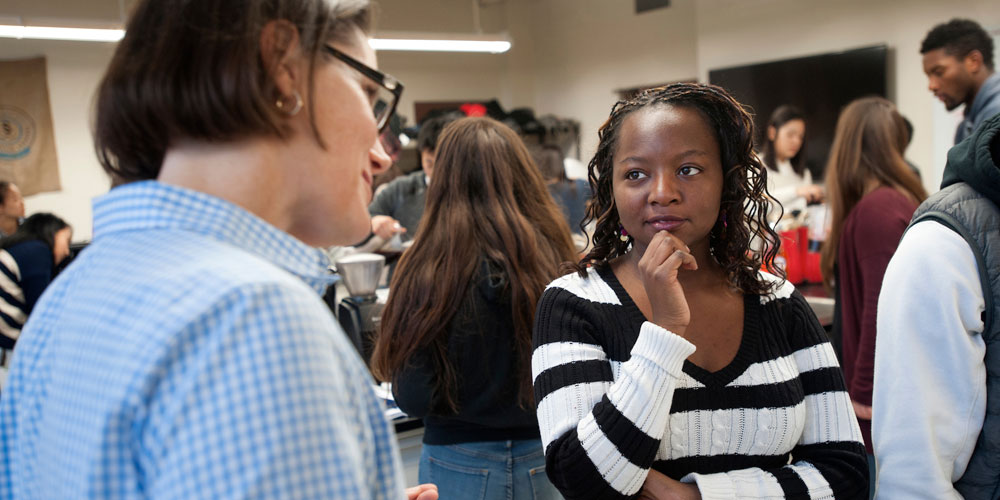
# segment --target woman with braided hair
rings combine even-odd
[[[588,170],[594,197],[586,218],[597,223],[592,248],[571,273],[551,282],[539,302],[535,324],[532,375],[549,479],[569,498],[866,498],[868,474],[864,447],[834,351],[807,303],[790,283],[759,269],[776,254],[778,238],[767,224],[766,170],[752,151],[752,120],[740,105],[718,86],[676,84],[646,91],[633,99],[617,103],[599,133],[600,143]],[[762,254],[750,246],[753,237],[771,243]]]

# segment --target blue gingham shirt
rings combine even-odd
[[[402,499],[403,479],[394,435],[372,390],[368,373],[319,295],[329,283],[324,255],[231,203],[197,192],[148,181],[118,187],[94,202],[95,240],[43,294],[19,340],[7,385],[0,398],[0,499],[149,498]]]

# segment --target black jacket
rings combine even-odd
[[[521,408],[518,402],[518,386],[520,370],[530,371],[530,366],[519,367],[514,343],[509,281],[504,272],[484,259],[469,286],[468,292],[451,322],[447,326],[447,344],[449,360],[457,373],[457,392],[458,412],[453,414],[445,407],[440,389],[435,386],[436,377],[434,364],[426,351],[417,352],[394,382],[393,391],[398,406],[409,415],[423,418],[425,426],[424,443],[439,445],[467,442],[514,440],[541,438],[534,410]]]

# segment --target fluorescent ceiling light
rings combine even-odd
[[[103,29],[81,28],[53,27],[6,25],[0,25],[0,37],[9,38],[84,41],[117,42],[124,36],[124,29]]]
[[[452,40],[406,39],[386,39],[374,38],[369,40],[371,47],[376,50],[389,51],[424,51],[457,52],[503,53],[511,49],[511,43],[507,41]]]
[[[511,49],[511,43],[505,35],[495,35],[432,33],[383,32],[368,41],[373,49],[385,51],[426,51],[459,52],[504,53]]]
[[[425,51],[458,52],[502,53],[511,49],[511,42],[504,37],[494,37],[477,35],[419,34],[388,34],[376,38],[368,40],[373,49],[384,51]],[[42,26],[31,26],[0,24],[0,38],[112,42],[121,41],[125,32],[121,29],[78,28]]]

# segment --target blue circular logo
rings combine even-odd
[[[0,160],[16,160],[29,154],[36,137],[36,127],[34,121],[25,111],[12,106],[0,105]]]

